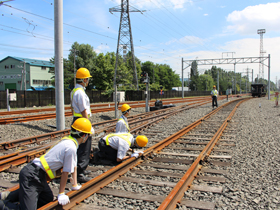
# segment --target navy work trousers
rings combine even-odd
[[[212,96],[212,106],[214,109],[214,106],[218,107],[217,98],[217,96]]]
[[[36,209],[41,207],[52,201],[53,201],[53,194],[46,180],[46,176],[47,176],[46,172],[38,166],[37,166],[33,163],[29,163],[20,171],[19,178],[19,186],[20,184],[19,193],[20,209],[23,210],[36,210]]]
[[[79,145],[79,147],[77,151],[77,174],[83,174],[87,167],[90,161],[91,146],[92,142],[92,138],[89,134],[89,136],[86,142]],[[72,124],[79,118],[80,117],[74,117]]]

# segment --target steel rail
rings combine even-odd
[[[49,133],[43,134],[36,136],[30,137],[14,140],[4,142],[0,142],[0,150],[6,149],[4,150],[6,150],[29,144],[35,143],[39,143],[46,140],[51,139],[57,138],[62,136],[69,135],[70,131],[70,129],[66,129],[64,130],[51,132]],[[168,111],[176,109],[180,109],[185,106],[192,106],[191,108],[192,108],[196,107],[192,105],[198,104],[199,105],[204,105],[208,101],[203,101],[205,102],[191,103],[187,105],[182,105],[178,107],[173,107],[165,109],[163,109],[151,112],[143,113],[136,115],[130,116],[129,115],[128,120],[132,126],[134,122],[133,119],[137,120],[141,118],[142,119],[148,118],[150,116],[159,115],[162,113],[168,112]],[[118,119],[114,119],[112,120],[103,121],[101,122],[92,124],[93,127],[97,127],[105,124],[116,123]],[[102,128],[96,131],[96,133],[100,133],[105,131],[110,128],[115,127],[115,124],[111,126],[107,126],[106,128]],[[0,159],[1,161],[1,156]]]
[[[35,109],[22,110],[10,111],[0,111],[0,116],[9,115],[13,115],[30,113],[47,112],[56,111],[56,108],[43,108],[37,109],[37,108]],[[163,102],[167,102],[178,101],[186,101],[190,100],[190,101],[198,99],[202,99],[208,96],[203,96],[201,97],[189,98],[185,98],[185,100],[181,99],[182,98],[166,99],[162,99]],[[115,104],[113,103],[101,103],[97,104],[93,104],[89,106],[92,108],[99,107],[110,107],[110,106],[114,107]],[[123,104],[127,103],[131,106],[133,106],[135,104],[139,104],[139,102],[145,104],[145,101],[130,101],[128,102],[120,102],[119,105],[123,105]],[[72,107],[68,106],[66,108],[65,106],[65,111],[67,110],[71,110],[71,108]],[[152,103],[156,101],[157,100],[150,100],[149,103]]]
[[[184,175],[172,190],[159,207],[158,210],[168,210],[175,209],[177,204],[181,200],[184,195],[184,193],[190,186],[195,177],[200,170],[202,166],[200,162],[205,160],[210,154],[223,132],[224,131],[236,110],[239,105],[249,99],[245,99],[245,100],[240,101],[235,107],[212,138],[203,150],[198,156]]]
[[[39,210],[60,209],[69,209],[77,205],[85,199],[121,176],[130,170],[134,167],[140,164],[143,160],[139,158],[139,159],[132,157],[113,168],[98,176],[94,178],[90,181],[82,185],[82,188],[78,191],[70,191],[67,195],[69,196],[70,202],[69,204],[63,206],[59,205],[57,200],[49,203],[39,209]],[[200,119],[186,127],[167,138],[144,151],[144,153],[140,158],[146,158],[150,156],[154,153],[158,152],[169,144],[170,144],[197,126],[203,121],[207,119],[211,116],[219,111],[223,107],[237,101],[235,100],[227,103],[216,109]],[[242,99],[237,99],[238,101]]]
[[[46,150],[50,148],[53,144],[53,142],[52,142],[48,144],[47,145],[35,147],[19,152],[12,153],[5,156],[5,155],[0,157],[0,172],[9,168],[28,162],[36,157],[38,157],[46,152]],[[190,109],[207,103],[209,102],[201,102],[201,103],[179,109],[173,109],[177,107],[174,107],[170,108],[175,110],[170,112],[170,113],[165,114],[167,113],[160,114],[156,116],[138,120],[139,121],[135,121],[131,124],[138,124],[142,122],[145,122],[141,124],[134,127],[131,131],[137,133],[146,128],[164,119],[184,110]],[[111,130],[106,128],[103,128],[99,130],[98,129],[96,133],[100,133],[106,131],[104,130],[109,131]],[[65,135],[69,134],[70,130],[69,128]],[[114,129],[111,127],[115,127],[115,125],[110,125],[111,129]],[[55,132],[59,135],[61,135],[61,133]],[[52,138],[56,138],[53,135]],[[183,105],[181,106],[185,106],[187,105]]]
[[[24,122],[32,121],[36,120],[40,120],[51,119],[56,118],[56,113],[50,114],[51,113],[47,114],[30,115],[26,116],[18,116],[6,118],[0,118],[0,124],[8,124]],[[108,108],[92,109],[91,108],[91,113],[96,113],[114,111],[115,109],[115,107],[106,107]],[[178,103],[189,102],[194,100],[199,101],[203,100],[207,100],[206,96],[205,98],[194,99],[176,100],[169,101],[175,104]],[[136,108],[145,107],[145,104],[143,103],[140,104],[132,105],[132,108]],[[72,112],[70,110],[69,112],[65,112],[65,116],[67,117],[72,116]],[[221,100],[225,98],[224,96],[222,97],[220,97],[219,100]]]

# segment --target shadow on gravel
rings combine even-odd
[[[111,120],[114,119],[110,117],[105,115],[101,115],[100,118],[103,120]]]
[[[27,124],[21,123],[23,124],[16,124],[14,125],[23,126],[27,128],[32,129],[33,129],[44,132],[44,133],[53,132],[53,129],[45,129],[40,127],[36,125],[34,125],[36,126]]]

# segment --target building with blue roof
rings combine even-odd
[[[0,61],[0,90],[4,90],[8,89],[15,90],[24,90],[31,89],[31,87],[35,88],[40,87],[51,87],[51,81],[54,74],[49,70],[55,67],[54,64],[49,61],[32,59],[27,58],[23,58],[11,56],[8,56],[1,60]]]

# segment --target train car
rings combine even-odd
[[[259,96],[257,97],[262,97],[266,96],[266,92],[267,92],[266,88],[267,86],[263,84],[257,83],[253,84],[251,84],[251,93],[253,97]]]

